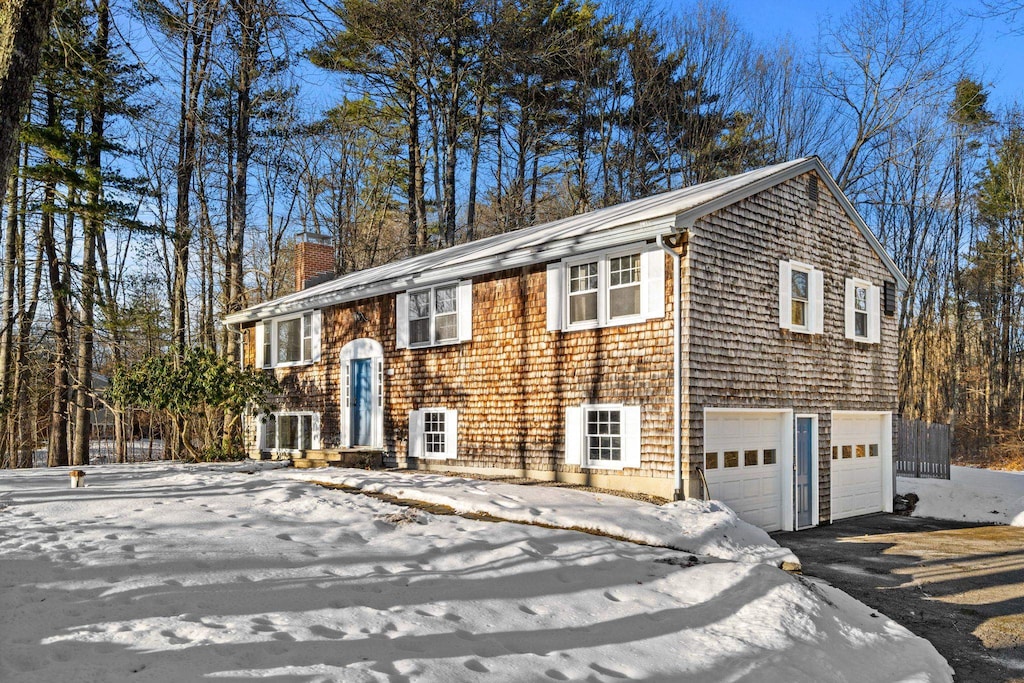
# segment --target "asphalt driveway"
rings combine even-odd
[[[879,514],[862,517],[804,531],[775,534],[776,541],[794,551],[802,561],[804,574],[825,580],[931,641],[953,668],[958,682],[985,683],[1011,681],[1024,683],[1024,528],[960,523]]]

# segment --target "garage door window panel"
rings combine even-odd
[[[775,465],[777,462],[777,454],[776,449],[765,449],[763,455],[763,465]]]
[[[705,454],[705,469],[708,470],[714,469],[718,469],[718,452],[710,452]]]

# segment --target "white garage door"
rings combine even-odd
[[[877,413],[833,413],[832,422],[831,479],[831,516],[833,520],[881,511],[885,509],[883,497],[883,458],[890,450],[891,434],[884,434],[889,422]],[[889,438],[889,444],[882,445],[885,438]]]
[[[781,473],[782,413],[754,411],[738,411],[725,413],[714,412],[706,414],[705,427],[705,473],[712,498],[724,502],[743,519],[768,531],[782,529]]]

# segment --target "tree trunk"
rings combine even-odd
[[[92,209],[84,224],[84,232],[81,289],[81,327],[79,336],[76,387],[77,398],[75,412],[73,465],[87,465],[90,461],[92,405],[97,405],[92,394],[93,380],[95,301],[97,282],[96,244],[105,234],[104,218],[100,207],[102,200],[102,150],[105,133],[106,102],[105,97],[106,85],[104,77],[107,71],[109,44],[109,0],[100,0],[96,9],[97,25],[93,48],[93,64],[97,71],[93,85],[90,137],[86,165],[90,173],[87,203]]]
[[[42,50],[56,5],[56,0],[6,0],[0,7],[0,188],[5,186],[12,167],[15,163],[18,147],[18,132],[29,105],[34,79],[39,70]]]

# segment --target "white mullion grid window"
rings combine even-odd
[[[447,451],[445,423],[445,410],[428,410],[423,411],[423,427],[424,449],[425,455],[444,456]]]
[[[620,408],[607,406],[591,406],[585,408],[585,454],[588,464],[621,463],[623,458],[622,437],[623,433],[622,412]]]

